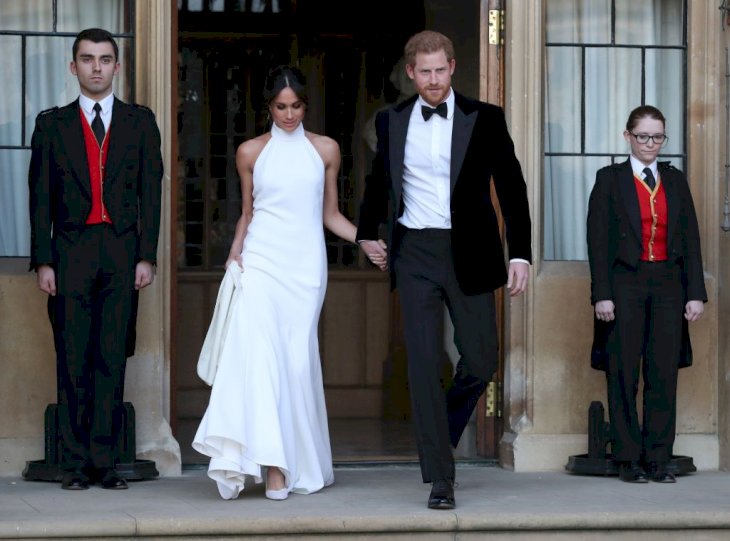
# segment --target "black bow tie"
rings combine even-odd
[[[422,114],[425,121],[428,121],[434,113],[444,118],[447,118],[447,114],[448,108],[446,102],[441,102],[436,108],[432,108],[427,106],[422,106]]]

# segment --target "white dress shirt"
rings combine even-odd
[[[404,212],[398,221],[403,225],[412,229],[434,228],[443,229],[451,229],[450,201],[451,183],[450,175],[452,134],[454,110],[454,94],[451,89],[445,101],[447,105],[447,119],[435,114],[426,122],[423,118],[421,109],[423,105],[432,107],[419,96],[413,108],[409,122],[405,147],[403,185]]]

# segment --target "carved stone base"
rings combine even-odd
[[[64,473],[58,464],[49,464],[44,460],[26,461],[26,466],[22,473],[23,478],[30,481],[40,481],[61,482]],[[120,477],[128,481],[137,481],[154,479],[158,477],[159,473],[155,466],[155,462],[150,460],[135,460],[135,463],[118,463],[115,468]]]
[[[577,474],[593,475],[612,476],[618,475],[618,466],[617,462],[613,460],[612,455],[607,454],[602,458],[593,458],[588,456],[588,454],[570,456],[568,463],[565,467],[567,471]],[[696,472],[697,468],[694,464],[692,457],[678,455],[674,455],[668,465],[669,472],[678,475],[683,475]]]
[[[618,475],[618,465],[611,454],[606,452],[606,448],[612,443],[610,425],[605,421],[603,404],[599,401],[595,401],[590,404],[588,412],[588,454],[570,456],[568,463],[565,468],[568,472],[579,474],[608,476],[613,475]],[[673,455],[668,465],[669,471],[676,475],[681,475],[696,472],[697,468],[694,464],[692,457],[677,455]]]
[[[115,420],[117,425],[122,427],[116,444],[119,461],[115,467],[119,475],[126,480],[131,481],[154,479],[160,475],[153,460],[136,460],[135,413],[131,402],[124,402],[122,408],[116,414],[120,417]],[[27,461],[22,474],[24,479],[34,481],[45,481],[58,482],[62,481],[63,471],[60,466],[60,459],[62,452],[58,428],[58,411],[61,406],[57,404],[49,404],[46,409],[45,416],[45,459],[41,460]]]

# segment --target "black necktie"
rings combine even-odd
[[[441,102],[436,108],[432,108],[427,106],[422,106],[422,114],[425,121],[428,121],[434,113],[444,118],[447,118],[447,112],[448,110],[446,102]]]
[[[651,190],[654,190],[656,183],[652,171],[649,167],[645,167],[643,171],[645,175],[644,181],[648,186]]]
[[[91,125],[92,130],[98,142],[100,147],[103,143],[105,134],[105,130],[103,122],[100,115],[101,111],[101,107],[99,103],[95,103],[93,109],[96,113]]]

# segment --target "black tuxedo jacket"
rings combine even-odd
[[[497,289],[506,283],[507,277],[501,236],[495,210],[490,197],[490,178],[493,179],[505,225],[510,259],[519,258],[531,261],[531,226],[525,182],[501,108],[465,97],[455,92],[451,158],[451,234],[455,273],[464,294],[477,294]],[[379,239],[379,223],[387,222],[389,255],[397,254],[399,239],[394,233],[397,220],[403,212],[402,187],[406,138],[410,117],[417,95],[376,115],[377,149],[371,172],[368,176],[360,211],[357,240]]]
[[[641,215],[630,160],[605,167],[597,172],[595,184],[590,195],[587,222],[588,255],[591,273],[591,304],[604,300],[613,300],[612,282],[614,265],[620,264],[633,268],[637,267],[642,251]],[[707,300],[702,263],[698,223],[689,187],[684,174],[666,162],[658,162],[658,168],[666,199],[668,216],[667,233],[667,251],[669,260],[675,261],[681,266],[685,300]],[[594,342],[592,350],[592,367],[605,370],[606,340],[612,324],[594,320]],[[691,349],[686,319],[682,333],[684,337],[681,366],[689,366],[691,362]]]
[[[56,107],[42,112],[37,117],[31,144],[32,150],[29,172],[31,239],[31,270],[42,264],[55,265],[54,250],[58,238],[63,237],[66,242],[74,243],[83,227],[91,209],[91,188],[79,104],[78,100],[60,108]],[[160,222],[161,184],[163,169],[160,147],[160,134],[152,111],[143,106],[127,104],[115,97],[109,134],[110,138],[104,179],[103,198],[117,234],[134,231],[137,237],[135,261],[145,260],[155,263]]]

